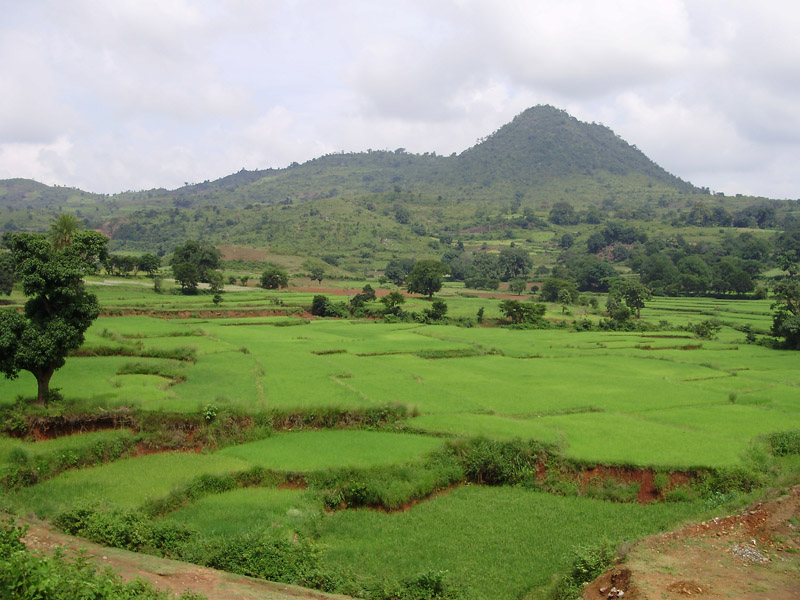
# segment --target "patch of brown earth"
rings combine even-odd
[[[606,599],[613,574],[623,568],[631,573],[624,597],[636,599],[680,600],[696,596],[705,600],[739,598],[758,600],[797,600],[800,596],[800,486],[796,486],[780,497],[756,504],[740,514],[689,525],[673,532],[648,538],[634,545],[623,563],[602,576],[587,587],[584,593],[584,600]]]
[[[656,472],[650,469],[627,467],[597,465],[597,466],[587,468],[580,472],[578,482],[583,492],[592,485],[601,486],[604,481],[612,479],[623,484],[635,483],[640,485],[636,500],[641,504],[647,504],[653,501],[661,499],[662,495],[660,490],[655,488],[655,478]],[[671,489],[691,482],[692,478],[690,474],[681,472],[670,472],[667,489]],[[540,472],[539,477],[541,480],[546,476],[546,472]]]

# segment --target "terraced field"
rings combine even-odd
[[[656,299],[642,313],[643,320],[673,323],[651,332],[576,331],[563,328],[536,330],[294,318],[289,316],[199,318],[101,317],[92,327],[82,348],[52,380],[71,406],[98,414],[130,415],[160,423],[193,423],[179,437],[184,451],[149,453],[166,445],[175,428],[154,439],[144,430],[87,433],[44,441],[23,441],[0,436],[0,462],[8,472],[24,464],[35,470],[39,456],[64,463],[36,483],[5,492],[0,508],[50,518],[80,506],[147,513],[149,520],[220,540],[266,531],[282,540],[307,539],[318,545],[318,563],[329,572],[346,572],[349,584],[337,591],[374,590],[381,578],[402,581],[427,573],[447,572],[447,579],[476,598],[537,598],[572,563],[574,549],[587,542],[632,540],[670,527],[737,499],[726,491],[712,497],[688,490],[674,501],[643,505],[607,501],[637,497],[628,480],[604,491],[567,476],[593,465],[657,473],[705,473],[750,468],[767,434],[800,429],[800,374],[796,355],[745,342],[741,324],[758,331],[769,326],[768,302]],[[556,482],[535,471],[516,473],[518,486],[487,487],[468,477],[473,461],[490,461],[457,444],[479,437],[496,444],[539,443],[550,458],[539,464],[564,477]],[[282,424],[268,437],[218,444],[220,421],[238,427],[261,421]],[[128,457],[98,452],[97,465],[76,469],[70,459],[95,444],[111,442],[124,435]],[[390,413],[397,404],[406,408],[367,430],[361,420],[337,417],[332,429],[305,428],[330,414]],[[0,405],[11,411],[17,397],[31,392],[32,379],[23,374],[17,381],[0,380]],[[697,339],[683,326],[712,317],[724,323],[718,340]],[[452,297],[448,301],[465,316],[486,299]],[[680,486],[663,480],[658,494]],[[253,292],[242,291],[242,306]],[[120,303],[133,297],[122,291]]]

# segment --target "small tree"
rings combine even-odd
[[[261,287],[267,289],[275,289],[287,287],[289,278],[288,273],[280,267],[271,264],[262,274],[260,279]]]
[[[562,314],[565,314],[567,312],[567,308],[571,302],[572,298],[570,292],[565,288],[559,289],[558,297],[558,301],[562,307]]]
[[[510,279],[523,278],[529,273],[533,265],[529,252],[523,248],[509,247],[500,251],[498,258],[498,262],[501,272],[501,279],[505,281]]]
[[[195,285],[185,285],[181,281],[181,287],[185,293],[197,293],[197,282],[208,282],[212,272],[218,268],[222,253],[216,248],[210,244],[189,239],[185,244],[176,248],[169,263],[175,278],[179,280],[179,273],[183,275],[191,274],[190,279],[194,280]],[[191,271],[186,265],[194,267]]]
[[[427,319],[431,321],[438,321],[443,319],[447,313],[448,307],[445,301],[441,299],[435,299],[432,303],[430,308],[423,311]]]
[[[0,370],[9,378],[16,378],[20,370],[30,371],[37,380],[39,402],[47,402],[50,394],[50,381],[54,372],[65,364],[68,352],[82,346],[85,332],[100,312],[96,297],[84,290],[83,277],[84,273],[95,268],[96,260],[103,258],[107,239],[97,232],[86,231],[73,234],[70,245],[56,250],[43,235],[27,234],[6,234],[3,239],[5,245],[10,249],[24,294],[28,297],[23,314],[10,310],[0,312]]]
[[[310,279],[319,283],[321,283],[325,275],[325,264],[320,260],[312,258],[303,261],[302,268],[308,271]]]
[[[510,281],[509,286],[509,290],[513,293],[520,295],[527,290],[527,283],[525,279],[519,278]]]
[[[609,294],[609,303],[616,305],[620,303],[624,303],[630,311],[635,311],[637,320],[641,317],[640,310],[645,307],[645,302],[652,298],[652,293],[649,288],[637,281],[631,280],[616,280],[611,283]]]
[[[146,273],[148,277],[153,277],[160,268],[161,264],[161,257],[151,253],[146,253],[139,258],[138,268]]]
[[[384,313],[396,315],[401,312],[401,305],[405,303],[405,298],[401,293],[394,291],[380,299],[380,302],[384,304]]]
[[[197,293],[200,276],[199,270],[195,264],[186,261],[172,264],[172,269],[175,280],[180,284],[183,294],[195,294]]]

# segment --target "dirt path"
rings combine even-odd
[[[800,596],[800,485],[782,497],[754,505],[741,514],[687,526],[677,531],[645,539],[634,545],[624,562],[599,578],[585,590],[584,600],[595,600],[621,597],[615,590],[623,590],[625,599],[682,600],[688,598],[715,599],[746,598],[750,600],[797,600]]]
[[[20,521],[28,526],[28,532],[23,540],[30,549],[50,554],[58,547],[67,547],[69,552],[85,551],[94,562],[103,567],[110,567],[126,580],[141,578],[147,580],[160,589],[173,592],[177,595],[187,590],[201,593],[211,600],[350,600],[343,596],[330,595],[294,586],[239,576],[182,562],[105,547],[59,533],[39,522]]]

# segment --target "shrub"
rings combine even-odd
[[[57,551],[52,557],[41,557],[27,550],[21,539],[25,531],[9,522],[0,524],[0,587],[2,598],[10,600],[25,600],[44,597],[49,600],[71,600],[78,598],[97,600],[167,600],[172,596],[166,592],[159,591],[141,580],[125,583],[116,575],[107,570],[100,571],[88,562],[88,557],[79,554],[74,560],[67,560],[63,554]],[[186,592],[179,597],[183,600],[201,600],[204,596],[191,592]]]
[[[550,600],[572,600],[583,597],[584,584],[592,581],[609,568],[615,558],[615,548],[611,543],[606,542],[591,546],[579,546],[574,548],[572,565],[570,569],[556,584],[549,594]]]
[[[536,442],[519,440],[501,441],[485,438],[475,438],[467,441],[453,442],[446,445],[444,451],[453,455],[462,467],[466,478],[476,483],[492,485],[514,484],[532,481],[538,463],[548,455],[545,449]]]
[[[778,457],[790,455],[800,455],[800,430],[790,430],[792,431],[777,432],[768,436],[768,443],[772,454]]]
[[[617,502],[633,502],[637,501],[640,484],[635,482],[628,483],[620,482],[613,478],[607,478],[599,482],[592,480],[586,491],[586,496],[593,498]]]

